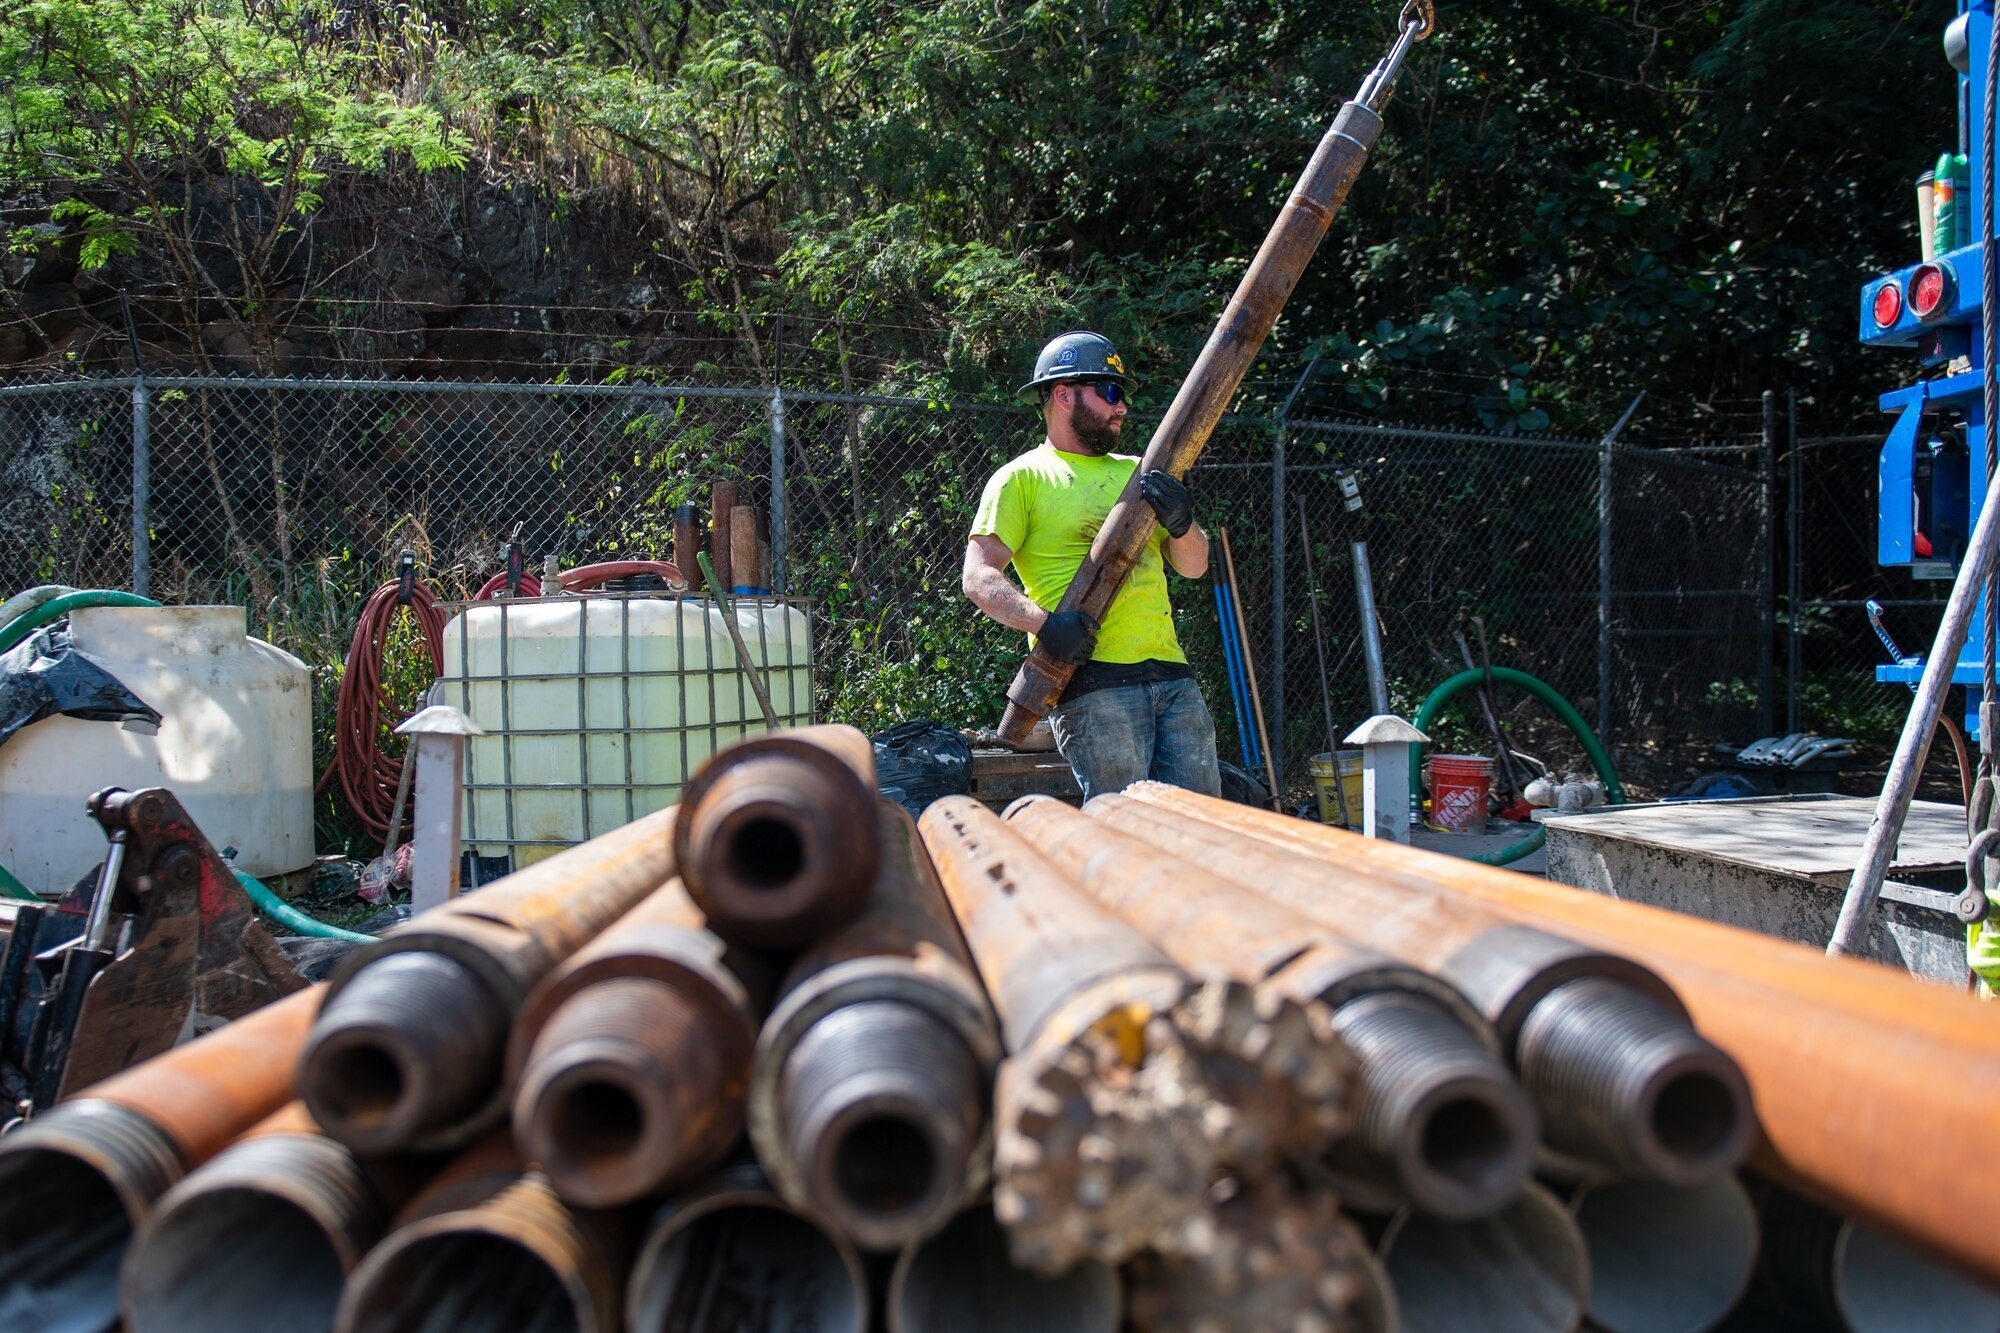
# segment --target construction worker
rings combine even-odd
[[[1095,332],[1073,331],[1050,340],[1037,359],[1033,377],[1019,392],[1039,396],[1046,435],[1043,443],[1002,466],[987,482],[968,540],[961,589],[980,611],[1002,625],[1026,632],[1060,659],[1079,666],[1050,718],[1055,740],[1087,798],[1149,778],[1219,796],[1220,778],[1213,724],[1173,628],[1164,569],[1168,564],[1184,578],[1198,579],[1206,573],[1210,542],[1194,518],[1188,489],[1157,468],[1142,475],[1138,488],[1159,519],[1159,526],[1100,624],[1087,613],[1055,610],[1139,460],[1117,452],[1132,382],[1110,340]],[[1022,586],[1017,588],[1003,572],[1011,562]]]

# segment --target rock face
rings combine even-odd
[[[0,368],[19,371],[81,365],[100,372],[130,365],[119,292],[127,292],[149,369],[208,369],[244,374],[543,379],[562,371],[587,380],[615,367],[687,367],[731,358],[735,331],[702,327],[681,286],[718,260],[683,254],[684,235],[668,217],[599,192],[558,199],[535,187],[488,182],[470,171],[453,175],[332,181],[319,208],[303,223],[280,232],[262,266],[245,263],[239,234],[269,235],[269,202],[252,183],[231,192],[195,189],[189,213],[199,274],[190,273],[155,239],[141,236],[138,252],[89,270],[78,266],[82,235],[47,220],[55,198],[26,195],[0,201],[0,210],[29,222],[48,242],[34,252],[9,254],[0,268]],[[745,287],[766,269],[771,247],[757,234],[731,234]]]

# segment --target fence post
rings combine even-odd
[[[1272,638],[1270,662],[1271,701],[1270,749],[1272,769],[1281,784],[1285,779],[1284,735],[1285,721],[1286,641],[1286,552],[1287,543],[1285,474],[1287,425],[1281,416],[1274,435],[1272,471],[1271,556],[1271,610]],[[1281,799],[1281,793],[1272,792],[1273,799]]]
[[[1788,508],[1787,633],[1787,694],[1785,734],[1791,734],[1800,731],[1799,704],[1799,682],[1801,667],[1800,607],[1802,600],[1802,466],[1799,441],[1796,388],[1787,391],[1787,470]]]
[[[786,454],[786,411],[781,386],[774,385],[769,405],[771,470],[770,531],[771,553],[771,589],[774,595],[783,595],[789,590],[786,571],[787,555]]]
[[[1777,395],[1770,389],[1761,394],[1762,419],[1757,541],[1758,559],[1758,705],[1762,734],[1771,735],[1775,728],[1775,524],[1776,451],[1777,435]]]
[[[142,367],[136,368],[131,396],[132,412],[132,495],[131,518],[132,544],[132,584],[134,593],[143,597],[150,596],[150,542],[149,523],[150,481],[150,397]]]
[[[1612,728],[1612,643],[1613,461],[1615,429],[1600,442],[1598,506],[1598,611],[1597,730],[1601,743],[1609,747]]]

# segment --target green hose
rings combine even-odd
[[[1494,682],[1516,686],[1550,707],[1577,738],[1604,785],[1608,802],[1615,804],[1625,803],[1626,794],[1600,741],[1581,715],[1561,696],[1541,680],[1512,668],[1494,667],[1490,674]],[[1485,670],[1471,669],[1452,676],[1433,690],[1421,707],[1413,724],[1421,731],[1427,728],[1447,701],[1463,690],[1484,683],[1489,676]],[[1538,823],[1531,834],[1505,848],[1469,859],[1485,864],[1504,865],[1529,855],[1544,844],[1547,830]],[[1421,769],[1420,746],[1411,746],[1413,785]]]
[[[0,898],[32,902],[40,904],[46,901],[42,896],[35,893],[13,875],[4,865],[0,865]]]
[[[80,590],[67,585],[42,585],[22,591],[0,604],[0,626],[5,626],[22,614],[56,597],[75,592]]]
[[[273,921],[300,935],[343,940],[359,943],[373,943],[377,937],[320,922],[288,904],[257,879],[231,867],[237,881],[260,911]]]
[[[29,636],[34,630],[70,614],[74,610],[102,606],[125,607],[160,607],[159,602],[130,593],[114,590],[84,590],[60,595],[34,606],[0,628],[0,654],[10,651]]]

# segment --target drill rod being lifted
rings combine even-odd
[[[752,1048],[771,993],[771,968],[764,959],[732,948],[708,930],[679,879],[672,879],[544,980],[526,1001],[513,1029],[508,1067],[518,1073],[511,1114],[517,1140],[563,1198],[585,1207],[607,1207],[631,1201],[717,1165],[742,1131]]]
[[[1194,465],[1328,228],[1339,212],[1383,128],[1382,114],[1413,43],[1429,35],[1433,26],[1432,0],[1412,0],[1399,16],[1397,40],[1351,101],[1345,103],[1319,144],[1108,516],[1058,606],[1060,611],[1083,611],[1101,620],[1153,534],[1156,516],[1138,492],[1138,478],[1155,468],[1183,478]],[[1036,722],[1054,706],[1077,666],[1055,658],[1039,643],[1011,682],[998,734],[1010,744],[1020,745]]]
[[[877,800],[882,857],[863,914],[800,956],[786,976],[782,996],[758,1038],[749,1096],[751,1140],[775,1187],[786,1200],[868,1249],[893,1250],[941,1227],[985,1184],[992,1079],[1001,1054],[999,1034],[951,910],[910,816],[895,802]]]
[[[297,1070],[298,1093],[326,1133],[364,1154],[445,1151],[462,1145],[506,1117],[507,1095],[502,1076],[508,1031],[528,993],[546,974],[673,876],[672,808],[648,816],[422,914],[374,944],[359,947],[340,960]]]
[[[1115,1263],[1148,1246],[1182,1252],[1208,1230],[1208,1200],[1221,1124],[1208,1114],[1199,1070],[1167,1018],[1190,988],[1186,974],[1138,932],[1094,903],[990,810],[968,797],[950,796],[930,805],[919,826],[998,1015],[1009,1057],[1000,1070],[995,1093],[995,1211],[1009,1232],[1016,1263],[1052,1274],[1087,1256]]]
[[[1673,991],[1650,970],[1624,957],[1574,942],[1440,891],[1388,886],[1212,823],[1186,817],[1130,795],[1097,797],[1086,808],[1091,815],[1300,910],[1390,954],[1434,971],[1460,988],[1489,1019],[1541,1115],[1546,1148],[1585,1169],[1617,1177],[1644,1176],[1690,1185],[1734,1168],[1748,1152],[1755,1130],[1747,1087],[1736,1064],[1694,1030]],[[1148,794],[1162,784],[1135,784],[1127,793]]]
[[[1534,1110],[1513,1074],[1501,1063],[1491,1027],[1455,989],[1419,968],[1352,941],[1320,922],[1045,797],[1028,797],[1008,808],[1008,823],[1102,904],[1125,917],[1191,971],[1216,966],[1296,1004],[1324,1003],[1332,1012],[1332,1025],[1359,1063],[1355,1106],[1335,1105],[1319,1080],[1309,1087],[1274,1071],[1250,1085],[1255,1095],[1239,1111],[1254,1123],[1258,1104],[1271,1110],[1318,1098],[1356,1127],[1332,1152],[1344,1199],[1390,1209],[1405,1201],[1452,1218],[1496,1212],[1516,1197],[1534,1162],[1537,1124]],[[1248,1024],[1231,1026],[1258,1044],[1264,1065],[1303,1062]],[[1307,1135],[1266,1130],[1290,1152],[1313,1146]],[[1322,1120],[1307,1123],[1327,1138],[1345,1125]],[[1182,1026],[1198,1051],[1204,1043]]]

